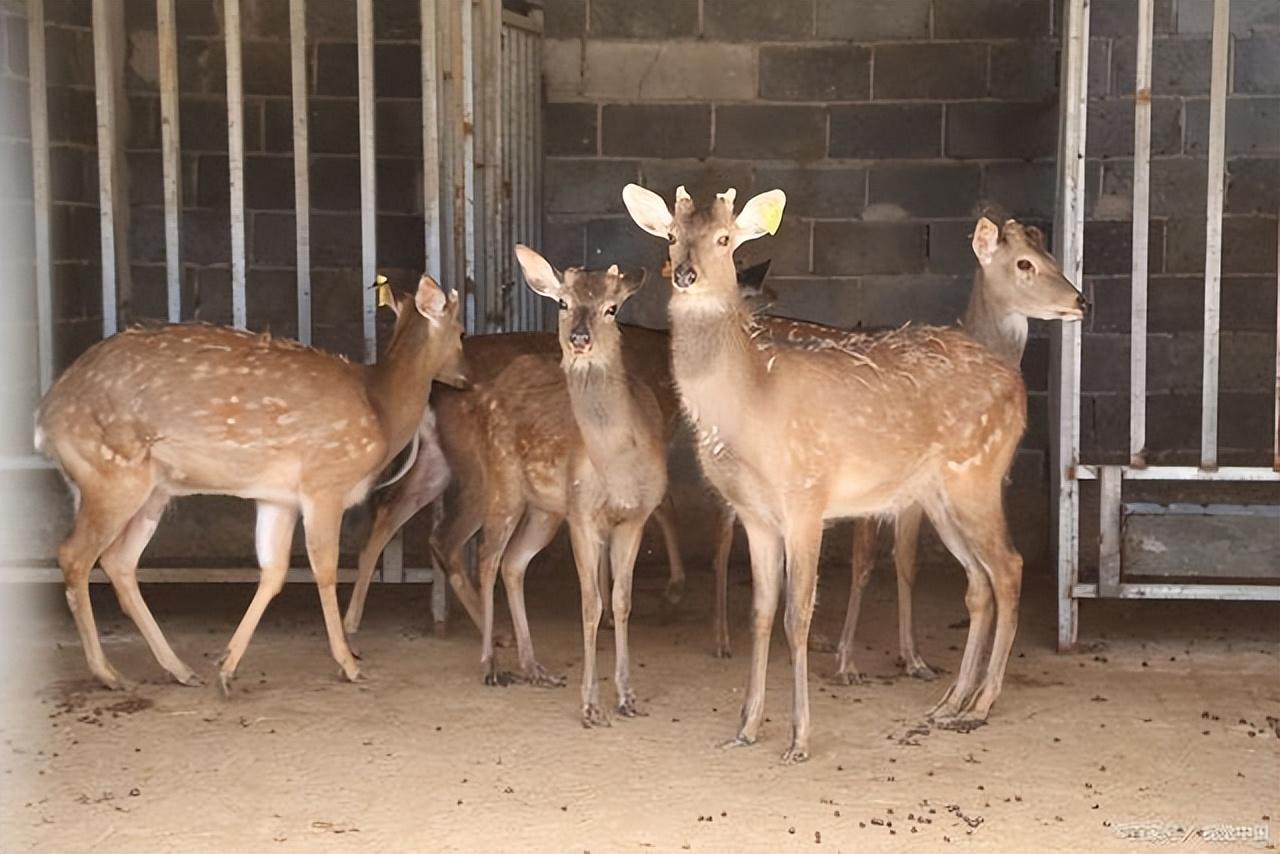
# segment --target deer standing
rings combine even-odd
[[[1072,320],[1082,318],[1086,303],[1081,293],[1062,275],[1060,267],[1047,251],[1040,230],[1008,218],[1002,227],[986,215],[978,220],[971,244],[978,262],[968,306],[959,326],[969,335],[1016,368],[1020,364],[1028,332],[1027,318]],[[917,569],[916,552],[922,510],[917,504],[896,515],[894,557],[898,588],[900,658],[908,675],[928,681],[937,677],[916,650],[911,596]],[[845,623],[836,651],[838,669],[833,679],[848,685],[861,681],[852,653],[862,594],[874,564],[876,520],[861,517],[854,521],[851,585]],[[727,614],[720,611],[726,601],[727,570],[733,518],[731,513],[718,532],[716,555],[717,612],[713,622],[719,656],[728,655]],[[795,327],[808,336],[831,334],[820,327],[779,319],[759,319],[783,336]]]
[[[336,595],[340,524],[345,509],[363,500],[376,476],[412,438],[422,415],[432,378],[460,386],[467,383],[456,292],[447,295],[426,275],[414,295],[386,296],[398,318],[385,356],[374,366],[357,365],[296,343],[218,326],[187,324],[131,329],[93,346],[60,377],[37,410],[36,447],[59,466],[76,499],[75,528],[57,552],[68,599],[92,673],[109,688],[123,687],[124,681],[103,655],[88,594],[88,576],[99,558],[124,611],[134,620],[160,664],[179,682],[193,686],[201,680],[170,648],[141,595],[136,578],[136,565],[172,495],[230,494],[257,501],[256,549],[261,571],[258,588],[222,659],[218,678],[225,693],[266,607],[283,586],[288,569],[292,534],[300,511],[304,521],[308,554],[319,592],[330,649],[348,680],[361,676],[343,633]]]
[[[674,376],[697,439],[697,454],[705,475],[733,508],[748,534],[753,578],[752,662],[738,735],[728,746],[754,744],[762,724],[769,641],[779,595],[785,585],[785,627],[793,664],[792,739],[782,758],[787,764],[808,759],[810,738],[807,644],[815,598],[819,552],[824,520],[897,512],[920,503],[966,571],[971,625],[959,675],[932,713],[941,726],[962,726],[985,717],[999,693],[1016,626],[1022,562],[1010,544],[1002,506],[1002,483],[1025,425],[1025,390],[1019,373],[959,331],[931,327],[906,328],[878,335],[850,333],[823,338],[774,336],[747,313],[734,282],[733,250],[743,242],[776,232],[786,197],[779,189],[753,197],[735,219],[732,189],[699,211],[683,188],[677,190],[674,214],[659,196],[632,183],[622,192],[625,205],[639,227],[668,241],[674,276],[670,309]]]

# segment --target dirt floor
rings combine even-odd
[[[1136,851],[1163,835],[1193,851],[1234,849],[1239,844],[1208,841],[1223,829],[1269,836],[1247,848],[1273,850],[1280,839],[1280,619],[1276,605],[1195,603],[1084,603],[1083,652],[1062,657],[1053,652],[1053,601],[1045,572],[1031,573],[1008,680],[988,726],[966,735],[930,729],[921,716],[944,686],[898,677],[892,574],[882,570],[869,589],[859,663],[875,678],[855,688],[827,686],[830,656],[813,654],[813,757],[807,764],[786,768],[777,761],[788,737],[789,669],[780,627],[771,662],[767,725],[757,746],[726,752],[715,746],[734,732],[747,664],[745,621],[750,591],[743,579],[734,585],[736,658],[723,662],[710,656],[708,576],[692,576],[689,596],[672,622],[658,619],[659,572],[643,570],[633,631],[635,683],[648,716],[588,732],[577,723],[577,680],[581,659],[576,590],[564,568],[536,565],[530,576],[532,624],[541,662],[571,679],[568,688],[486,687],[480,682],[477,635],[458,608],[447,639],[435,639],[427,622],[426,587],[375,589],[359,641],[367,683],[340,684],[328,652],[313,588],[293,584],[268,612],[229,702],[214,687],[186,688],[167,682],[106,588],[94,595],[108,654],[123,673],[142,681],[132,692],[108,693],[91,682],[59,588],[0,586],[14,616],[0,686],[0,852],[303,851],[940,851]],[[178,652],[208,677],[252,591],[243,586],[153,587],[146,594]],[[963,645],[961,572],[928,566],[921,575],[918,611],[925,658],[953,673]],[[842,572],[831,570],[819,606],[819,627],[834,634],[842,609]],[[603,670],[612,672],[612,635],[601,636]]]

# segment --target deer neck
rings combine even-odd
[[[382,358],[375,364],[366,368],[366,384],[369,400],[377,415],[388,444],[389,454],[394,455],[410,440],[419,423],[428,399],[431,381],[437,368],[429,356],[430,323],[424,319],[412,318],[393,338]]]
[[[564,363],[572,411],[582,436],[587,454],[596,470],[604,474],[629,456],[629,452],[638,446],[636,432],[644,421],[623,369],[620,342],[615,342],[615,352],[597,355],[594,359]]]
[[[700,435],[716,435],[729,440],[745,426],[744,412],[750,409],[746,399],[765,381],[767,352],[761,351],[752,337],[752,318],[739,299],[714,300],[679,296],[672,299],[670,309],[671,339],[673,373],[686,411]]]
[[[1028,332],[1028,324],[1026,316],[1001,305],[994,300],[985,285],[985,275],[980,268],[975,274],[974,283],[967,308],[962,320],[962,326],[969,335],[1006,362],[1018,365],[1025,349]]]

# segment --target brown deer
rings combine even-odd
[[[1028,330],[1027,318],[1072,320],[1081,318],[1087,304],[1082,295],[1063,275],[1056,261],[1047,251],[1040,230],[1008,218],[1002,227],[985,215],[977,221],[971,245],[978,261],[968,307],[959,325],[966,333],[1014,366],[1020,365]],[[937,677],[916,650],[912,608],[912,592],[917,569],[915,561],[921,510],[918,504],[896,515],[894,559],[897,573],[901,660],[909,676],[929,680]],[[863,592],[873,568],[877,521],[861,518],[854,521],[851,585],[845,623],[836,651],[838,668],[834,681],[850,685],[862,680],[851,655]],[[719,656],[728,655],[727,615],[719,610],[728,599],[722,588],[727,584],[728,545],[732,534],[732,514],[718,532],[716,555],[717,612],[713,622]],[[806,335],[823,335],[822,331],[805,324],[802,328]],[[764,321],[778,327],[794,326],[788,321],[773,319]]]
[[[91,671],[110,688],[126,684],[102,652],[88,594],[88,576],[99,558],[124,611],[134,620],[160,664],[183,685],[199,684],[199,677],[172,651],[139,592],[135,567],[172,495],[230,494],[257,501],[256,549],[262,572],[258,588],[222,659],[218,678],[225,693],[263,613],[286,579],[293,530],[300,511],[304,521],[308,554],[319,592],[330,649],[348,680],[361,676],[342,630],[336,594],[340,523],[345,509],[364,499],[376,476],[415,435],[433,377],[458,386],[467,384],[456,293],[446,294],[426,275],[413,295],[380,294],[397,313],[396,325],[383,359],[368,367],[288,341],[218,326],[187,324],[131,329],[93,346],[59,378],[37,411],[36,447],[59,466],[77,502],[74,529],[57,553],[72,610]]]
[[[732,507],[748,533],[753,579],[752,662],[738,735],[727,746],[754,744],[762,722],[769,641],[778,599],[785,583],[785,627],[793,664],[792,739],[782,758],[787,764],[808,759],[810,738],[807,652],[823,526],[827,519],[889,514],[919,503],[968,573],[971,626],[957,680],[931,713],[941,726],[964,726],[984,718],[998,695],[1016,626],[1022,562],[1010,544],[1002,506],[1002,483],[1025,425],[1026,392],[1019,373],[961,332],[944,328],[908,327],[877,335],[832,332],[829,336],[775,335],[746,312],[734,281],[733,250],[740,244],[776,231],[786,199],[780,189],[754,197],[735,219],[732,189],[699,211],[683,188],[677,189],[674,215],[659,195],[632,184],[622,194],[629,213],[641,229],[667,240],[674,274],[670,308],[674,376],[695,433],[698,457],[705,475]]]

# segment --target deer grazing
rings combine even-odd
[[[173,652],[140,594],[136,565],[171,497],[192,494],[234,495],[257,501],[256,549],[261,571],[258,588],[221,661],[219,679],[225,694],[268,602],[281,590],[288,570],[292,534],[300,511],[304,521],[308,555],[317,584],[331,653],[349,681],[361,676],[342,629],[336,594],[340,523],[345,509],[364,499],[376,475],[409,443],[419,425],[433,378],[462,387],[467,383],[456,292],[447,295],[426,275],[413,295],[379,294],[397,313],[396,325],[383,359],[367,367],[292,342],[217,326],[190,324],[131,329],[95,345],[62,374],[37,410],[36,447],[59,466],[77,502],[74,529],[57,552],[69,603],[92,673],[109,688],[126,684],[102,652],[88,594],[89,573],[100,559],[124,611],[133,619],[160,664],[181,684],[197,685],[200,678]]]
[[[1015,367],[1020,364],[1028,332],[1027,318],[1072,320],[1082,318],[1086,303],[1082,295],[1063,275],[1057,262],[1047,251],[1040,229],[1007,218],[1002,227],[986,215],[977,221],[971,245],[978,262],[968,306],[959,326],[970,336]],[[894,557],[898,587],[900,659],[909,676],[929,680],[937,677],[916,650],[912,605],[912,594],[916,572],[916,551],[922,509],[917,505],[901,511],[894,519],[895,533]],[[852,559],[852,579],[844,627],[836,650],[838,667],[833,681],[851,685],[861,680],[852,653],[862,594],[872,571],[876,536],[876,521],[867,517],[854,520]],[[723,587],[727,584],[728,549],[733,520],[732,514],[718,532],[716,559],[717,610],[713,622],[719,656],[728,654],[727,615],[719,610],[728,599]],[[805,335],[825,334],[805,323],[800,328]],[[774,326],[789,325],[787,321],[773,320]]]
[[[738,734],[727,746],[754,744],[762,723],[769,642],[778,599],[785,585],[785,627],[793,665],[792,738],[782,760],[788,764],[808,759],[810,741],[807,646],[815,599],[819,551],[825,519],[894,514],[913,504],[921,505],[967,573],[970,630],[957,679],[931,713],[940,726],[964,726],[985,718],[998,695],[1016,628],[1022,561],[1010,544],[1002,506],[1002,482],[1025,426],[1026,393],[1019,373],[959,330],[909,327],[877,335],[832,332],[824,337],[778,334],[748,314],[735,285],[732,253],[739,244],[776,232],[786,200],[780,189],[757,195],[735,216],[732,189],[699,210],[682,187],[677,190],[674,214],[659,195],[633,184],[623,190],[623,200],[634,221],[645,231],[667,240],[674,275],[670,310],[674,377],[695,434],[698,457],[705,476],[733,508],[748,534],[753,578],[752,661]]]

